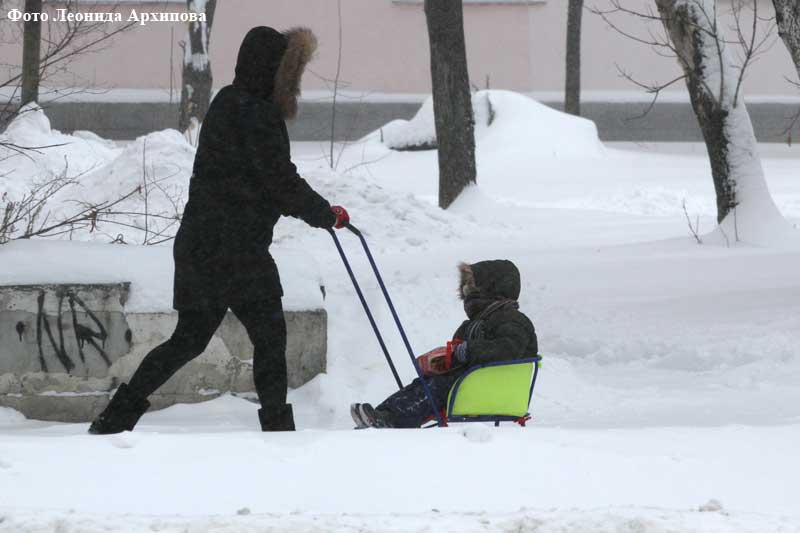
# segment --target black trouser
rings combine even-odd
[[[247,302],[230,308],[244,326],[254,347],[254,377],[255,387],[262,407],[268,408],[285,405],[287,390],[287,371],[285,355],[286,343],[286,326],[280,299],[257,302]],[[128,383],[132,393],[142,398],[146,398],[160,387],[179,369],[204,351],[225,316],[227,308],[179,311],[176,329],[170,339],[148,353]]]
[[[429,419],[435,415],[429,399],[419,378],[417,378],[407,386],[390,396],[376,408],[397,428],[418,428]],[[446,404],[451,388],[463,373],[463,371],[455,371],[445,374],[425,378],[438,407],[440,411],[446,409]]]

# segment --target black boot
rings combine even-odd
[[[295,431],[292,406],[290,403],[282,406],[259,409],[258,414],[262,431]]]
[[[150,404],[146,399],[136,396],[124,382],[118,389],[116,393],[104,410],[92,423],[89,429],[89,433],[98,435],[119,433],[125,431],[132,431],[139,419],[149,408]]]

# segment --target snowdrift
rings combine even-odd
[[[96,229],[61,235],[63,239],[134,244],[154,244],[167,241],[177,230],[180,215],[186,202],[196,149],[177,130],[163,130],[140,137],[121,148],[88,132],[67,135],[52,129],[44,111],[37,107],[19,116],[3,135],[5,140],[21,146],[57,146],[24,155],[6,153],[9,159],[0,162],[0,193],[7,192],[11,201],[28,193],[34,184],[65,172],[75,183],[64,188],[48,202],[44,211],[54,220],[75,212],[80,202],[96,203],[128,197],[114,208],[120,215],[99,217]],[[301,173],[322,195],[348,207],[355,216],[360,227],[373,236],[399,244],[401,248],[423,246],[434,236],[457,239],[469,230],[480,231],[479,227],[410,194],[399,196],[364,177],[344,175],[319,164],[303,166]],[[275,242],[282,247],[292,247],[311,233],[318,233],[311,241],[330,238],[324,232],[315,232],[298,220],[286,218],[276,227]],[[386,224],[386,220],[394,220],[399,224]]]
[[[472,99],[475,122],[475,137],[478,150],[500,154],[512,151],[521,151],[531,156],[559,158],[563,157],[594,156],[601,154],[604,147],[598,138],[596,126],[592,121],[560,112],[521,94],[508,91],[488,90],[475,93]],[[436,147],[436,137],[432,97],[428,97],[411,121],[399,120],[392,121],[379,130],[379,135],[387,147],[394,150],[410,150],[431,149]]]
[[[43,110],[34,104],[25,107],[17,118],[8,127],[2,138],[4,142],[30,149],[23,152],[0,146],[0,192],[6,193],[8,201],[18,201],[38,185],[48,182],[61,181],[64,185],[47,200],[40,218],[52,222],[66,218],[90,204],[102,204],[126,198],[123,202],[116,204],[112,211],[120,214],[101,213],[91,231],[76,230],[61,236],[73,240],[118,241],[128,243],[150,243],[171,237],[177,229],[178,219],[186,200],[195,150],[175,129],[156,132],[137,139],[123,148],[90,132],[76,132],[70,136],[53,129]]]
[[[34,103],[25,106],[0,137],[0,141],[22,148],[30,149],[24,152],[8,147],[0,146],[0,182],[3,192],[7,192],[12,199],[26,192],[31,184],[62,175],[71,176],[79,176],[111,161],[119,155],[120,151],[113,142],[105,140],[89,132],[77,132],[73,135],[67,135],[51,128],[50,122],[42,109]]]

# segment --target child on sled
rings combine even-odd
[[[534,357],[539,352],[534,325],[519,309],[518,300],[521,285],[519,270],[510,260],[494,260],[460,265],[460,295],[468,318],[456,331],[450,342],[417,358],[417,362],[436,403],[440,409],[445,405],[452,385],[471,367],[482,364]],[[422,382],[418,378],[401,390],[393,394],[376,407],[368,403],[351,404],[351,414],[357,428],[417,428],[435,416]]]

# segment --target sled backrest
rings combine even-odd
[[[527,415],[541,355],[534,358],[482,365],[468,370],[453,386],[449,395],[447,407],[447,418],[456,421],[463,418],[497,419],[525,417]]]

